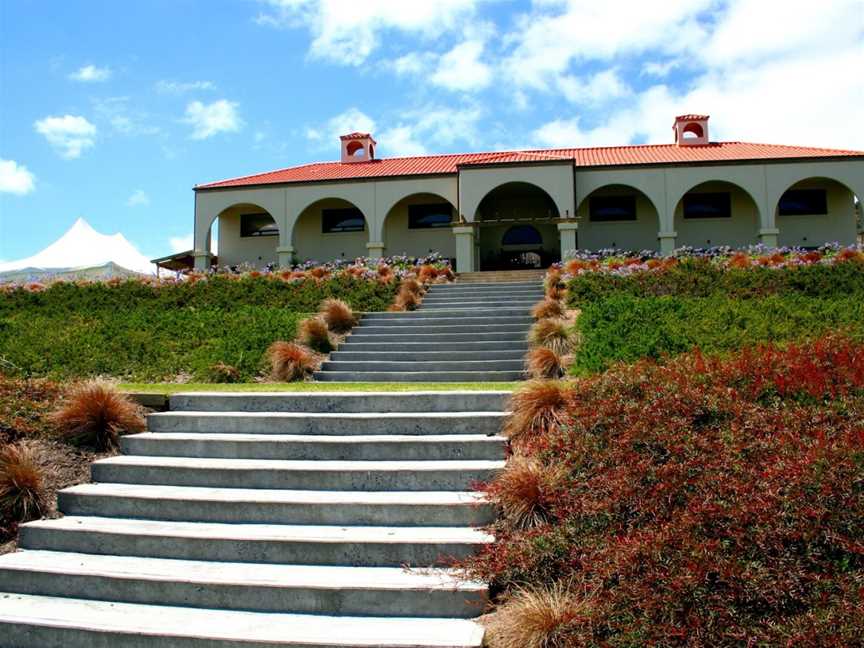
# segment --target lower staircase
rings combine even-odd
[[[432,285],[418,309],[410,312],[389,312],[367,313],[347,339],[314,376],[316,381],[347,382],[481,382],[514,381],[522,379],[524,356],[527,351],[526,337],[533,320],[530,314],[531,307],[543,297],[542,275],[515,275],[519,281],[503,281],[498,278],[510,279],[511,275],[483,272],[485,282],[473,282],[473,276],[463,282],[463,274],[456,283]]]
[[[308,648],[480,648],[484,631],[471,619],[481,614],[488,594],[484,583],[458,581],[446,565],[492,541],[479,527],[491,521],[496,513],[469,487],[473,481],[490,479],[504,465],[504,440],[498,436],[507,392],[406,392],[400,393],[203,393],[172,396],[168,412],[149,415],[147,432],[122,438],[123,455],[96,461],[91,469],[95,483],[68,488],[58,495],[62,518],[22,525],[19,552],[0,557],[0,645],[9,648],[201,648],[205,647]]]

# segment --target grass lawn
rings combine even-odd
[[[169,394],[184,392],[218,391],[229,392],[347,392],[355,391],[368,392],[427,391],[512,391],[522,383],[518,382],[450,383],[435,382],[431,383],[355,383],[300,382],[296,383],[236,383],[230,384],[218,383],[121,383],[117,386],[122,392]]]

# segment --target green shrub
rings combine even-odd
[[[738,299],[717,295],[702,298],[670,296],[640,298],[622,294],[597,301],[585,306],[577,322],[581,343],[573,369],[573,373],[601,372],[617,361],[632,362],[644,358],[658,359],[698,348],[708,354],[730,351],[762,342],[782,342],[816,336],[826,331],[845,330],[856,339],[864,339],[864,302],[860,295],[833,299],[804,296],[800,294],[772,295],[759,299]]]

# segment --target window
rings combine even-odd
[[[687,193],[683,199],[683,218],[688,219],[717,218],[731,218],[731,193]]]
[[[502,245],[542,245],[542,238],[537,229],[529,225],[519,225],[510,228],[504,235],[502,241]]]
[[[278,228],[273,218],[268,213],[254,213],[240,215],[240,233],[241,237],[279,236]]]
[[[636,205],[635,196],[631,195],[623,195],[619,196],[597,196],[589,199],[589,220],[599,222],[630,221],[636,220]]]
[[[322,209],[322,233],[360,232],[364,231],[365,225],[365,220],[361,211],[355,207],[348,208],[328,209]]]
[[[426,204],[410,205],[408,208],[408,229],[414,229],[441,228],[450,227],[452,218],[452,206],[448,203],[441,203],[439,204]]]
[[[780,199],[778,207],[779,215],[783,216],[790,215],[824,215],[828,213],[827,206],[827,194],[825,189],[797,189],[786,191]]]

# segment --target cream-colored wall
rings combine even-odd
[[[310,260],[325,262],[341,258],[352,260],[359,257],[367,257],[368,223],[362,232],[348,232],[322,233],[321,209],[352,207],[351,203],[338,199],[325,199],[306,207],[297,220],[293,232],[294,261],[299,262]]]
[[[678,234],[676,244],[680,247],[708,247],[722,245],[728,245],[734,247],[741,247],[758,244],[759,215],[753,200],[746,193],[736,186],[723,182],[707,182],[693,188],[692,193],[731,193],[731,218],[683,219],[683,196],[675,210],[675,230]]]
[[[461,169],[459,173],[459,208],[464,219],[470,222],[474,221],[479,207],[485,196],[499,186],[512,182],[520,182],[529,183],[543,189],[554,201],[561,216],[574,214],[574,179],[572,162],[557,164],[527,165],[474,168]]]
[[[811,179],[795,184],[794,189],[826,189],[828,215],[805,215],[797,216],[776,214],[776,222],[779,229],[779,245],[786,246],[812,247],[834,242],[838,242],[844,245],[855,244],[857,228],[853,194],[843,186],[836,182],[822,179]]]
[[[580,218],[578,230],[578,246],[583,249],[595,250],[612,248],[637,251],[658,249],[657,234],[660,226],[657,211],[647,196],[633,188],[619,185],[603,187],[582,199],[577,212]],[[592,196],[636,195],[636,221],[604,222],[591,221],[589,207]]]
[[[436,251],[446,258],[455,258],[456,252],[455,238],[450,228],[418,229],[408,229],[408,209],[410,205],[449,202],[440,196],[429,194],[419,194],[402,200],[396,203],[390,211],[384,223],[383,240],[385,247],[385,255],[389,256],[396,255],[423,256]],[[455,206],[453,210],[455,217]]]
[[[232,207],[218,216],[219,235],[218,239],[219,259],[220,266],[246,264],[262,267],[277,261],[276,249],[278,244],[279,236],[251,237],[240,237],[240,214],[259,213],[263,211],[252,205]]]
[[[483,225],[478,228],[477,243],[478,248],[480,269],[488,269],[491,264],[495,262],[500,255],[503,248],[502,241],[505,234],[511,227],[525,224],[536,228],[542,237],[542,248],[547,255],[557,257],[560,251],[559,234],[555,223],[543,223],[525,222],[523,223],[508,223],[489,225]],[[518,247],[507,248],[513,250],[518,250]]]

